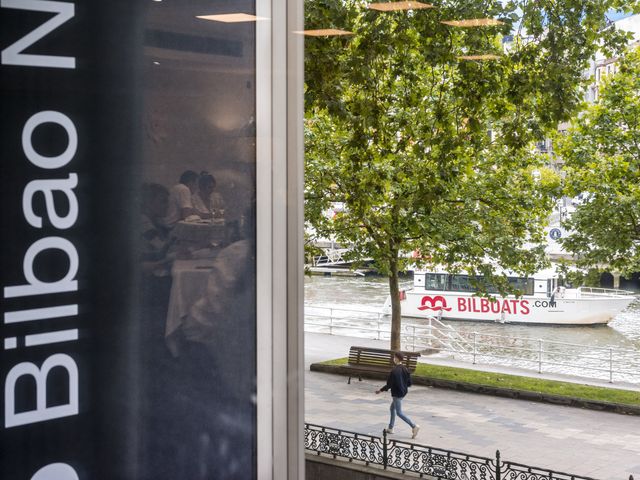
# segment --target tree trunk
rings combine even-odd
[[[399,291],[399,279],[398,264],[397,260],[390,261],[389,284],[392,311],[391,330],[391,336],[390,349],[396,351],[401,350],[401,307]]]

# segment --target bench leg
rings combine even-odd
[[[360,375],[359,377],[359,381],[362,381],[362,377]]]
[[[352,383],[351,382],[351,376],[349,376],[348,380],[348,384]]]

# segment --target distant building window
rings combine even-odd
[[[543,140],[536,143],[536,147],[540,152],[544,153],[548,151],[546,140]]]

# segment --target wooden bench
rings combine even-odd
[[[360,382],[362,379],[361,374],[370,372],[385,373],[390,372],[394,365],[393,361],[394,351],[390,350],[355,346],[351,346],[349,351],[348,368],[356,373]],[[402,363],[406,366],[410,373],[414,373],[417,365],[417,358],[421,356],[419,352],[408,352],[402,351],[404,359]],[[348,384],[352,383],[349,375]]]

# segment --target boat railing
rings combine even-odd
[[[591,345],[542,339],[458,330],[434,317],[428,317],[421,324],[403,322],[400,333],[402,348],[409,350],[433,353],[440,352],[451,355],[456,359],[472,363],[513,367],[544,373],[569,374],[592,379],[640,383],[640,350]],[[391,336],[390,316],[378,311],[305,305],[305,330],[345,336],[362,337],[388,341]]]
[[[313,256],[313,266],[325,266],[344,265],[347,263],[344,256],[349,250],[344,248],[327,248],[323,250],[323,255]]]
[[[618,289],[612,289],[597,287],[580,287],[577,289],[581,296],[603,296],[607,297],[626,296],[635,296],[634,292]]]

